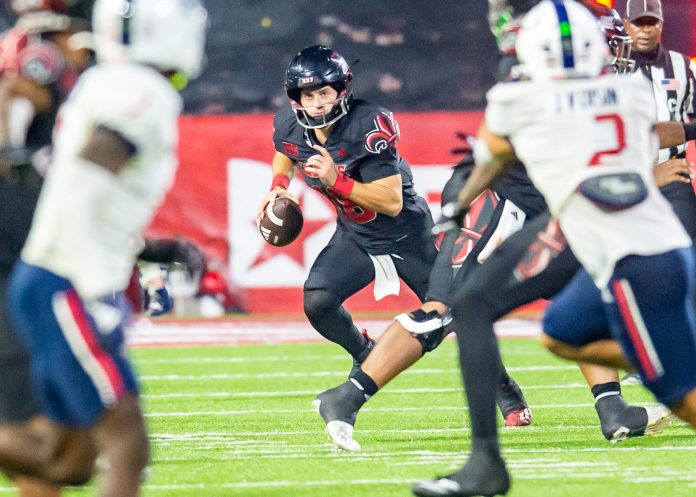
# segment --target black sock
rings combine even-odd
[[[351,375],[350,380],[354,385],[364,393],[367,399],[372,396],[376,394],[379,389],[377,385],[372,378],[368,375],[360,368],[355,373]]]
[[[594,385],[591,389],[593,395],[596,401],[597,401],[603,398],[617,395],[621,396],[621,387],[619,382],[608,382],[606,383]]]

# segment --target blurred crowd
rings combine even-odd
[[[396,111],[449,110],[479,110],[483,108],[485,92],[495,81],[495,44],[486,27],[487,2],[472,0],[441,0],[424,10],[422,0],[391,0],[387,3],[364,0],[341,2],[334,0],[291,0],[280,2],[269,0],[206,0],[211,23],[208,35],[207,66],[202,76],[184,91],[187,112],[198,114],[273,112],[286,101],[282,83],[287,64],[301,47],[316,44],[325,44],[333,47],[348,58],[356,74],[355,95],[379,103]],[[674,9],[665,1],[665,14],[672,29],[665,45],[689,53],[688,45],[694,44],[681,24],[691,22],[696,14],[696,7],[683,6]],[[11,21],[7,11],[0,11],[0,31],[9,26]],[[78,6],[82,0],[73,0]]]

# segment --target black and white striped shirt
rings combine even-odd
[[[633,76],[642,78],[651,86],[655,99],[655,121],[673,121],[686,122],[696,120],[696,63],[680,53],[664,49],[661,45],[654,55],[634,53],[638,68]],[[674,156],[685,157],[685,144],[674,148],[660,150],[658,161],[663,162]]]

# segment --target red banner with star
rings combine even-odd
[[[304,228],[299,238],[287,247],[277,248],[264,242],[255,225],[254,218],[258,203],[271,184],[271,159],[274,152],[272,141],[272,114],[255,115],[185,116],[180,120],[180,165],[174,187],[150,228],[150,236],[184,235],[202,247],[212,266],[223,271],[244,309],[253,312],[302,312],[302,286],[314,259],[333,233],[335,222],[335,208],[322,196],[307,187],[298,179],[292,181],[290,189],[299,197],[304,216]],[[411,163],[417,191],[428,200],[436,217],[439,211],[440,192],[450,174],[450,166],[458,160],[450,150],[462,145],[455,132],[475,133],[481,118],[481,113],[435,112],[431,113],[395,113],[401,132],[399,151]],[[419,301],[403,283],[399,297],[390,296],[376,303],[370,286],[350,299],[345,305],[351,310],[368,311],[376,310],[401,311],[417,306]]]

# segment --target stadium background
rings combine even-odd
[[[432,2],[405,0],[340,2],[336,0],[206,0],[211,22],[207,50],[208,64],[201,78],[184,90],[186,114],[181,120],[181,164],[175,185],[149,231],[154,236],[184,235],[203,248],[211,265],[228,281],[238,307],[251,312],[299,312],[302,308],[301,286],[312,262],[333,231],[334,208],[321,196],[304,188],[299,179],[292,182],[292,188],[302,201],[306,224],[299,240],[280,250],[264,243],[253,222],[257,203],[271,182],[272,113],[286,101],[282,82],[289,59],[301,48],[322,42],[335,48],[353,63],[355,96],[379,103],[394,111],[401,128],[400,153],[412,164],[418,192],[427,198],[436,217],[439,211],[440,190],[449,176],[449,168],[457,159],[450,151],[458,146],[456,131],[476,132],[487,90],[494,82],[496,58],[495,42],[486,25],[487,2],[480,0],[439,0]],[[696,0],[663,0],[665,20],[663,45],[696,56]],[[401,297],[388,297],[376,305],[368,288],[348,301],[349,310],[395,310],[416,304],[416,299],[404,286]],[[614,6],[623,13],[625,1],[617,0]],[[0,20],[6,26],[10,23],[6,14]]]

